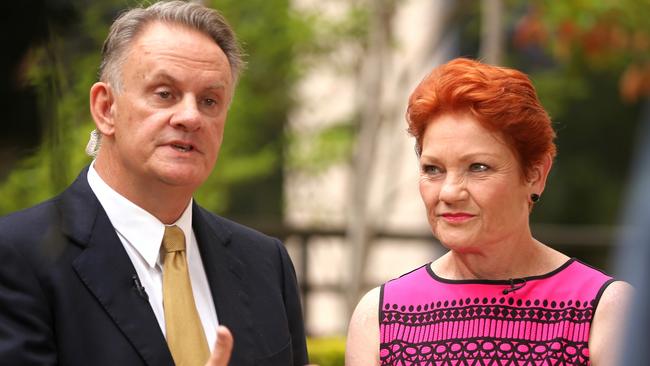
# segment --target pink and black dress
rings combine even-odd
[[[437,277],[428,264],[382,285],[381,289],[379,314],[380,326],[380,365],[416,366],[505,365],[590,365],[588,344],[591,321],[603,291],[614,280],[609,276],[575,259],[570,259],[559,268],[547,274],[511,280],[450,280]]]

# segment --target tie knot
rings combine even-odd
[[[167,253],[178,251],[185,251],[185,240],[183,232],[178,226],[174,225],[172,226],[165,226],[165,230],[162,243],[165,251]]]

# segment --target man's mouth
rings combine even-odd
[[[188,152],[194,150],[194,147],[191,145],[181,144],[173,143],[172,142],[171,147],[178,151],[184,152]]]

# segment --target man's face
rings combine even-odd
[[[206,35],[186,27],[156,22],[147,26],[131,45],[122,68],[120,90],[115,92],[115,100],[111,108],[114,126],[112,157],[113,171],[122,173],[120,178],[140,186],[164,186],[189,188],[193,191],[208,177],[216,161],[221,144],[227,113],[233,90],[233,78],[227,57],[216,43]]]

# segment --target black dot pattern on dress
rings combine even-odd
[[[532,299],[509,297],[460,298],[428,303],[407,305],[385,303],[381,312],[380,326],[416,333],[471,324],[508,324],[513,330],[525,326],[533,326],[551,329],[559,324],[571,324],[575,331],[588,331],[588,325],[592,319],[595,301]],[[573,341],[564,337],[553,337],[549,339],[528,339],[522,337],[487,336],[457,339],[441,339],[436,341],[418,342],[408,342],[395,339],[380,344],[380,357],[382,365],[465,365],[468,360],[486,360],[490,362],[476,364],[497,365],[545,364],[547,362],[564,365],[587,365],[589,361],[588,342]],[[503,332],[513,331],[504,328]]]

